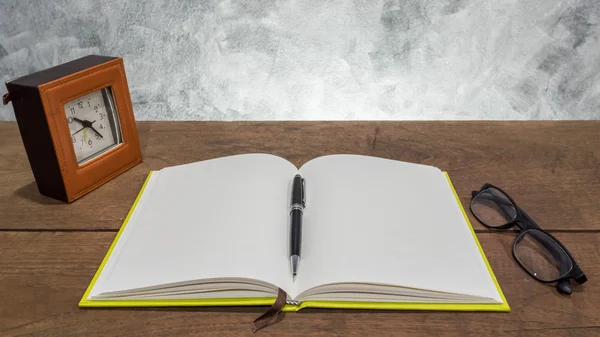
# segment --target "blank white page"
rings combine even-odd
[[[296,167],[284,159],[272,155],[250,154],[222,158],[167,168],[154,173],[142,197],[93,290],[91,296],[102,292],[123,290],[177,282],[215,278],[247,278],[265,281],[288,290],[292,281],[289,272],[287,221],[289,206],[289,185],[297,171]]]
[[[479,296],[501,300],[445,176],[438,168],[372,157],[352,155],[335,155],[314,159],[299,169],[306,182],[306,206],[304,214],[302,257],[295,295],[315,286],[341,282],[358,282],[387,284],[438,291]]]

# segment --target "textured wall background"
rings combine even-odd
[[[135,113],[138,119],[260,120],[315,119],[599,119],[600,113],[600,1],[532,0],[331,0],[245,0],[203,1],[133,0],[13,1],[2,0],[0,7],[0,78],[1,82],[93,53],[124,57]],[[0,120],[13,119],[12,105],[0,107]]]

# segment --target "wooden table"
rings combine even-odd
[[[285,315],[283,320],[257,333],[266,336],[282,334],[320,336],[338,335],[343,336],[399,335],[406,336],[585,336],[600,335],[600,121],[549,122],[138,122],[144,162],[73,204],[69,205],[41,196],[37,190],[15,122],[0,122],[0,336],[228,336],[251,335],[251,322],[265,308],[132,309],[79,309],[77,304],[125,217],[149,170],[223,156],[251,152],[271,153],[287,158],[298,166],[317,156],[338,153],[355,153],[433,165],[448,171],[464,206],[468,206],[471,191],[488,182],[502,186],[544,228],[553,233],[567,246],[590,279],[569,297],[559,295],[555,289],[532,280],[517,266],[511,255],[514,233],[492,233],[473,220],[480,242],[512,308],[512,313],[476,313],[385,311],[309,310]]]

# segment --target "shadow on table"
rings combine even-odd
[[[32,182],[22,187],[15,191],[14,195],[28,200],[38,204],[49,205],[60,205],[64,204],[63,202],[43,195],[40,193],[35,182]]]
[[[126,311],[168,312],[201,312],[208,313],[212,312],[223,313],[236,313],[255,314],[257,318],[269,308],[266,306],[200,306],[198,307],[91,307],[79,308],[80,311],[88,310],[109,311],[121,310]],[[414,314],[422,314],[426,311],[418,310],[406,310],[380,309],[376,310],[362,309],[354,309],[350,310],[346,309],[318,308],[304,308],[296,312],[292,312],[293,315],[300,314],[344,313],[352,312],[354,313],[373,314],[377,313],[399,314],[401,313],[405,315]],[[277,322],[283,319],[289,312],[281,312],[278,317]],[[487,312],[469,312],[473,314],[484,314]],[[446,314],[455,314],[458,312],[446,311]],[[430,311],[428,312],[439,314],[445,311],[438,311],[434,312]]]
[[[208,313],[212,312],[223,313],[229,313],[227,314],[235,313],[252,314],[255,320],[269,308],[265,306],[250,306],[246,307],[244,306],[240,307],[232,306],[217,306],[213,307],[207,306],[209,307],[149,307],[143,308],[137,307],[126,308],[128,307],[118,308],[95,308],[91,307],[78,309],[82,311],[86,310],[101,311],[130,310],[135,311],[160,312],[171,312]],[[281,312],[273,322],[269,323],[269,326],[276,325],[285,319],[287,312]],[[313,311],[318,313],[328,311],[323,309],[304,309],[298,312],[302,313]],[[249,320],[248,324],[251,326],[253,322]]]
[[[200,306],[196,307],[89,307],[79,308],[80,311],[85,311],[89,310],[98,311],[114,311],[116,310],[131,311],[166,312],[206,312],[241,313],[256,314],[257,317],[266,311],[269,308],[266,306]],[[283,312],[278,316],[282,316],[287,313]]]

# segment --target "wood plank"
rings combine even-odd
[[[74,232],[1,232],[0,237],[0,291],[2,298],[0,309],[0,336],[6,336],[132,336],[231,336],[252,335],[249,324],[264,308],[120,309],[78,309],[77,304],[114,237],[114,233]],[[480,233],[478,236],[512,309],[512,313],[480,313],[341,310],[304,310],[298,313],[287,313],[282,321],[258,333],[265,336],[284,334],[310,336],[340,335],[347,336],[387,335],[417,336],[588,336],[600,334],[600,268],[600,233],[560,233],[556,236],[569,248],[590,280],[583,287],[576,287],[573,296],[560,296],[554,288],[535,282],[521,270],[512,259],[511,249],[514,233]]]
[[[147,174],[150,170],[223,156],[251,152],[271,153],[286,158],[298,166],[317,156],[340,153],[351,153],[376,156],[437,166],[449,172],[464,206],[468,206],[471,191],[488,182],[504,188],[544,229],[600,230],[600,211],[596,204],[600,197],[600,121],[458,122],[438,122],[138,122],[144,162],[73,204],[66,205],[42,196],[37,192],[15,122],[0,122],[0,173],[4,180],[0,187],[0,229],[75,229],[86,230],[119,228]],[[474,222],[477,229],[484,230],[484,227]]]

